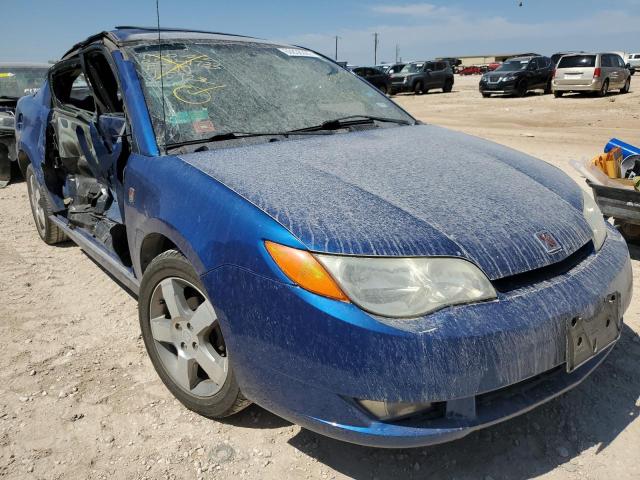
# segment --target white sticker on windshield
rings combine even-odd
[[[278,48],[278,50],[285,54],[289,56],[306,57],[319,58],[319,56],[313,52],[308,50],[291,48]]]

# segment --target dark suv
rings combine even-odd
[[[418,95],[425,93],[432,89],[441,89],[445,92],[451,92],[454,84],[454,76],[453,71],[448,62],[442,61],[423,61],[409,63],[398,73],[391,75],[391,93],[408,92],[413,92]]]
[[[355,67],[352,71],[357,75],[363,78],[380,90],[385,94],[389,93],[391,86],[391,81],[389,75],[378,68],[372,67]]]
[[[530,57],[520,57],[507,60],[499,67],[495,70],[484,74],[480,81],[479,89],[483,97],[489,97],[493,94],[504,94],[515,95],[520,97],[525,96],[528,91],[536,89],[544,89],[545,93],[551,93],[551,81],[553,76],[554,64],[550,58],[542,56],[532,56]]]

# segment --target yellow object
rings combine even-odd
[[[304,289],[317,294],[330,298],[347,302],[350,300],[347,297],[329,274],[320,263],[316,260],[312,254],[307,251],[293,248],[265,240],[265,245],[269,253],[279,267],[287,277]]]
[[[618,146],[607,153],[595,157],[592,162],[610,178],[614,179],[621,178],[621,164],[623,160],[622,151]]]

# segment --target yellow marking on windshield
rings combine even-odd
[[[180,85],[173,90],[173,96],[181,102],[192,105],[199,105],[207,103],[211,101],[213,97],[211,91],[218,90],[226,87],[226,85],[215,85],[203,80],[200,82],[205,85],[210,85],[203,88],[202,86],[191,84]]]
[[[171,69],[156,77],[155,80],[159,80],[165,77],[170,74],[177,72],[181,72],[190,73],[188,69],[194,61],[199,60],[205,59],[210,60],[208,56],[204,55],[198,55],[194,57],[181,62],[174,61],[168,57],[159,55],[149,54],[149,57],[157,58],[158,60],[162,59],[162,61],[175,65]]]

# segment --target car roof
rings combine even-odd
[[[536,56],[538,55],[534,56],[531,56],[515,57],[507,59],[506,61],[529,61],[533,59],[534,58],[538,58],[541,56]]]
[[[170,40],[230,40],[243,42],[260,43],[275,45],[283,45],[283,44],[253,37],[237,34],[178,28],[173,28],[161,27],[159,32],[157,27],[129,26],[116,26],[114,30],[99,32],[76,44],[63,55],[63,59],[73,54],[78,50],[93,43],[106,38],[118,46],[122,46],[128,43],[139,42],[157,42],[159,33],[163,41]]]

